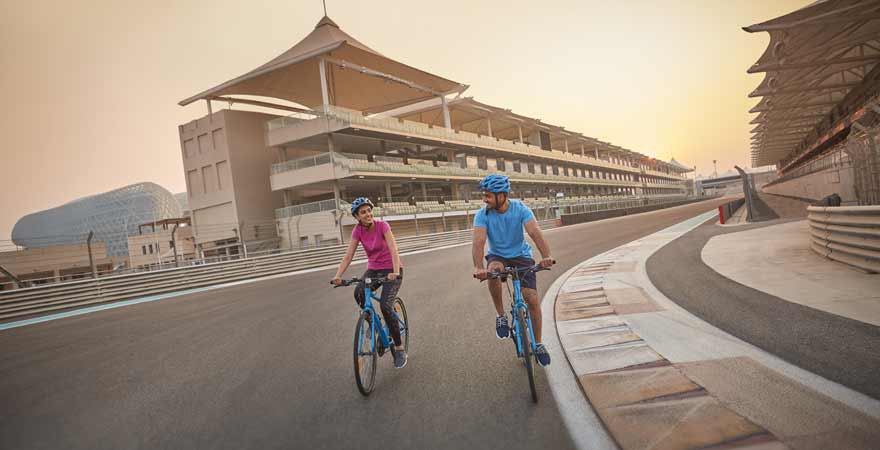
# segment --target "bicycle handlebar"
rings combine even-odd
[[[480,281],[484,281],[487,279],[492,279],[505,277],[508,275],[512,275],[515,273],[524,274],[532,272],[537,272],[551,269],[548,267],[544,267],[539,263],[532,266],[523,268],[506,267],[503,271],[498,271],[486,272],[486,278]]]
[[[364,281],[373,286],[381,286],[382,284],[395,281],[396,280],[390,280],[386,278],[367,278],[366,280],[361,278],[354,277],[350,279],[341,279],[341,285],[335,285],[331,279],[330,284],[335,288],[349,286],[352,284],[358,283]],[[400,277],[397,278],[400,279]]]

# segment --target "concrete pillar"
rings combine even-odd
[[[486,119],[487,125],[487,133],[489,137],[494,137],[493,134],[491,120],[488,116]]]
[[[522,127],[518,125],[517,128],[518,129],[519,141],[520,143],[524,143],[522,131]]]
[[[420,183],[421,185],[421,189],[422,193],[423,201],[427,201],[428,199],[426,183],[422,182],[424,183]]]
[[[386,201],[391,201],[392,193],[391,183],[386,181],[385,186],[385,191]]]
[[[444,127],[448,129],[452,128],[448,105],[445,96],[441,96],[442,110],[443,111]]]
[[[329,99],[327,82],[326,71],[326,65],[325,61],[322,57],[319,61],[319,69],[320,81],[322,96],[322,100],[323,112],[327,113],[329,109]]]

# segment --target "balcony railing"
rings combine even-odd
[[[431,138],[446,143],[509,151],[523,155],[544,158],[549,156],[557,160],[631,173],[639,173],[684,180],[684,178],[652,170],[646,170],[628,165],[616,164],[596,158],[555,150],[548,151],[536,146],[463,131],[458,131],[442,127],[434,127],[424,123],[409,121],[391,117],[374,116],[364,116],[363,112],[330,105],[327,112],[323,114],[326,118],[340,120],[351,125],[391,131],[415,136]],[[269,131],[308,120],[298,113],[295,117],[291,116],[274,119],[267,124]]]
[[[287,161],[280,163],[273,164],[271,168],[271,173],[275,174],[289,171],[302,169],[330,163],[331,161],[330,153],[324,153],[316,155]]]
[[[567,208],[566,211],[583,212],[663,203],[682,199],[686,197],[678,193],[667,195],[635,196],[610,195],[598,196],[580,196],[556,199],[538,198],[522,198],[518,199],[531,209],[536,210],[550,208]],[[374,216],[378,217],[399,216],[410,216],[434,213],[459,213],[475,211],[483,206],[482,202],[477,200],[446,200],[443,204],[438,201],[424,201],[413,204],[406,202],[386,202],[377,204],[373,211]],[[336,210],[335,200],[325,200],[316,202],[276,209],[276,219],[288,218],[311,213]],[[349,214],[349,203],[340,200],[339,211]]]
[[[491,173],[505,173],[515,182],[554,182],[564,184],[583,184],[600,186],[629,187],[635,188],[642,187],[643,183],[631,180],[616,180],[572,175],[568,176],[536,173],[494,170],[487,170],[476,168],[461,168],[459,164],[454,162],[437,162],[435,167],[433,162],[415,159],[410,159],[408,164],[404,164],[401,159],[377,156],[373,162],[367,161],[365,155],[334,153],[332,160],[339,167],[353,173],[385,174],[389,173],[436,177],[440,178],[449,177],[466,178],[475,180],[480,179]],[[273,174],[331,163],[330,153],[322,154],[276,164],[271,167]],[[684,189],[684,184],[649,184],[650,186],[671,189]]]
[[[297,205],[276,209],[276,219],[286,218],[324,211],[333,211],[337,210],[336,200],[330,199],[321,201]]]

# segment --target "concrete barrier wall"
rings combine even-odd
[[[737,210],[745,204],[745,198],[742,198],[729,202],[719,206],[720,223],[725,224],[735,213]]]
[[[811,248],[817,253],[825,257],[860,268],[871,273],[880,273],[880,206],[828,207],[809,206],[808,211],[808,218],[811,229]]]
[[[652,205],[612,210],[572,214],[563,214],[561,217],[561,224],[563,226],[600,220],[609,218],[618,217],[646,212],[708,200],[711,197],[702,197],[693,199],[666,203],[656,205]]]
[[[844,204],[857,204],[857,199],[854,188],[855,184],[852,165],[845,167],[833,167],[790,180],[761,188],[762,192],[777,195],[808,200],[814,202],[834,193],[838,194]]]

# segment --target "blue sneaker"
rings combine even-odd
[[[547,366],[550,364],[551,360],[550,356],[545,347],[541,342],[536,345],[535,355],[538,362],[541,366]]]
[[[402,369],[406,365],[408,358],[405,350],[397,350],[393,346],[391,350],[393,357],[393,364],[396,369]]]
[[[496,316],[496,332],[498,339],[506,339],[510,337],[510,328],[506,316]]]

